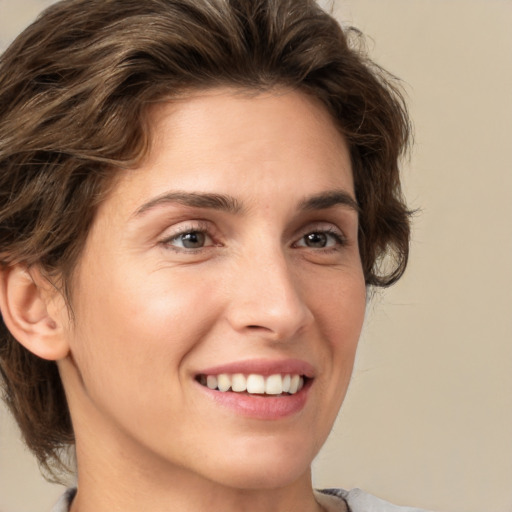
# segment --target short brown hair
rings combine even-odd
[[[405,105],[394,79],[368,59],[357,43],[360,35],[353,29],[344,30],[312,0],[65,0],[50,7],[14,41],[0,60],[0,264],[5,267],[21,262],[29,266],[37,264],[49,274],[69,277],[83,246],[96,209],[116,174],[140,162],[150,145],[145,115],[149,104],[171,99],[189,90],[227,86],[255,91],[283,87],[298,89],[321,100],[348,141],[352,159],[356,196],[360,209],[360,253],[367,286],[388,286],[399,279],[406,267],[409,241],[409,213],[401,196],[398,161],[409,139],[409,122]],[[59,460],[60,448],[73,442],[73,430],[56,363],[39,359],[17,343],[0,321],[0,371],[4,381],[5,398],[21,428],[26,441],[46,469]],[[384,257],[393,263],[381,271]]]

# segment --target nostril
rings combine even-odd
[[[270,328],[258,325],[249,325],[246,327],[248,330],[255,331],[271,331],[271,329]]]
[[[270,328],[263,325],[254,324],[250,324],[246,326],[248,327],[246,328],[253,329],[262,329],[266,330]]]

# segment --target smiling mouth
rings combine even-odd
[[[233,374],[222,373],[217,375],[209,375],[201,374],[197,376],[196,380],[202,385],[216,391],[240,393],[249,395],[268,396],[285,396],[294,395],[302,389],[309,379],[303,375],[295,374],[277,374],[266,376],[258,374],[251,374],[247,375],[239,373]]]

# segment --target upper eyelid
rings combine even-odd
[[[209,221],[201,220],[197,220],[193,221],[183,221],[174,226],[166,228],[158,238],[159,243],[166,243],[175,239],[184,234],[194,232],[199,232],[207,234],[210,238],[214,239],[216,231],[213,226]]]
[[[211,222],[207,220],[203,219],[197,219],[193,220],[184,220],[177,222],[172,225],[166,227],[163,231],[163,233],[169,232],[170,234],[174,233],[177,235],[181,234],[185,232],[200,231],[208,231],[213,230],[213,226]]]
[[[168,241],[183,234],[196,231],[205,233],[213,239],[218,238],[221,233],[215,222],[204,218],[196,219],[185,219],[168,226],[163,229],[158,237],[160,242]],[[297,227],[287,235],[284,233],[285,238],[292,239],[293,243],[307,234],[315,231],[331,233],[332,235],[336,235],[346,241],[349,237],[345,229],[338,222],[331,220],[324,220],[319,219],[309,221]]]
[[[347,238],[346,231],[335,222],[327,220],[316,220],[307,223],[299,228],[294,230],[292,237],[300,237],[312,232],[316,231],[321,232],[329,232],[335,234],[337,234],[343,238]]]

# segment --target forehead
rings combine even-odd
[[[318,99],[296,91],[280,90],[256,94],[224,88],[192,93],[179,99],[153,105],[148,114],[151,145],[146,158],[138,168],[121,174],[113,195],[122,196],[124,202],[142,202],[169,189],[227,193],[234,196],[265,194],[265,186],[269,195],[288,190],[291,194],[290,184],[301,183],[304,194],[311,195],[330,189],[344,189],[353,194],[353,179],[348,145],[324,106]]]
[[[335,137],[338,143],[346,143],[324,104],[319,99],[302,91],[280,88],[261,92],[243,89],[221,88],[213,88],[182,95],[177,99],[153,105],[149,112],[150,123],[155,144],[154,149],[158,149],[158,142],[169,136],[169,129],[175,138],[185,134],[190,141],[198,143],[206,148],[216,147],[224,141],[228,144],[235,139],[244,139],[249,133],[254,137],[269,136],[286,142],[286,135],[308,139],[315,143],[323,140],[327,143],[332,142]],[[213,129],[217,136],[205,139],[204,135]],[[301,119],[302,123],[296,125],[290,124],[290,121]],[[192,124],[195,131],[190,130]]]

